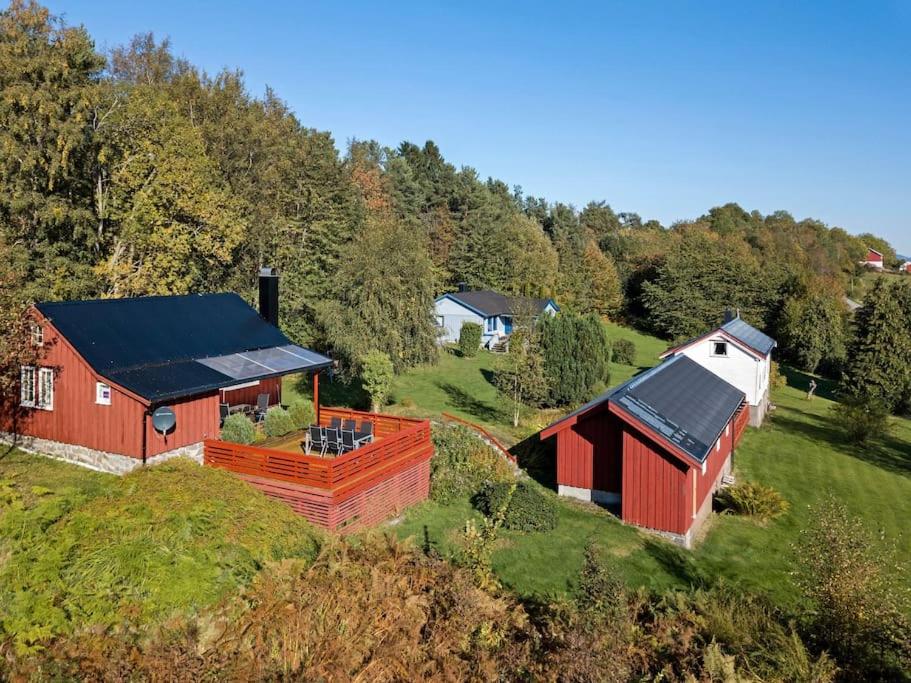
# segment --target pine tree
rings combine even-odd
[[[908,333],[911,320],[907,314],[907,290],[903,287],[892,285],[883,279],[878,279],[873,288],[865,298],[863,306],[854,313],[855,333],[848,350],[845,372],[841,384],[841,392],[852,401],[881,404],[889,412],[899,407],[911,384],[911,338]]]

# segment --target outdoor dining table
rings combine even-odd
[[[228,414],[242,413],[246,414],[252,411],[253,405],[245,403],[240,404],[232,405],[228,407]]]

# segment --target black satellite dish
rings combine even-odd
[[[160,433],[165,434],[173,430],[176,424],[176,416],[172,408],[164,406],[156,409],[152,415],[152,421],[154,429]]]

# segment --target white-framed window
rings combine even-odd
[[[27,407],[35,407],[36,403],[36,397],[35,368],[30,366],[22,366],[20,373],[20,405]]]
[[[103,405],[111,405],[112,392],[110,385],[102,382],[96,382],[96,404]]]
[[[497,317],[490,317],[492,318],[487,318],[486,323],[486,328],[487,332],[492,332],[496,330],[497,324]]]
[[[32,323],[30,327],[32,345],[38,347],[43,346],[44,341],[43,336],[43,327],[36,323]]]
[[[712,351],[711,355],[717,357],[728,357],[728,346],[726,341],[711,341],[712,347]]]
[[[436,315],[436,320],[437,326],[441,328],[444,327],[444,316],[440,315],[438,315],[437,317]]]
[[[53,410],[54,392],[54,372],[52,368],[38,368],[31,366],[22,366],[20,374],[20,404],[25,407],[29,407],[47,410]]]

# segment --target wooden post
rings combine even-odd
[[[313,400],[317,425],[320,425],[320,415],[319,392],[319,371],[313,373],[313,382],[312,386],[313,390]]]

